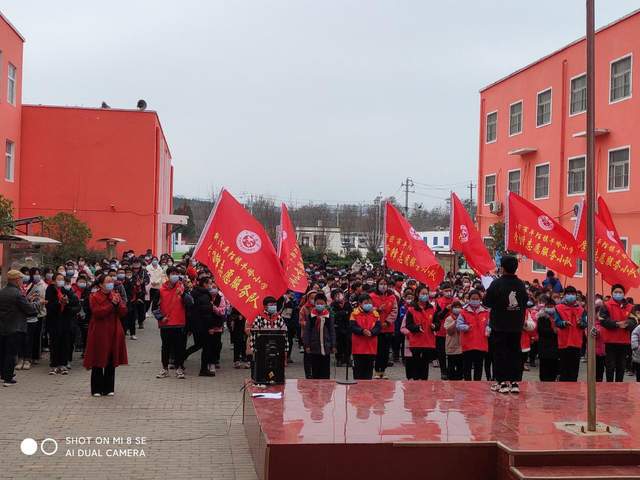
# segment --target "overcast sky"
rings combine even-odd
[[[131,108],[142,97],[158,112],[173,154],[176,194],[205,197],[225,185],[237,196],[248,193],[264,194],[295,203],[314,201],[334,203],[369,201],[377,195],[400,195],[400,183],[408,176],[421,183],[409,200],[431,206],[440,202],[452,188],[467,196],[466,184],[477,177],[479,88],[583,35],[585,0],[447,0],[181,0],[111,0],[104,2],[81,0],[0,0],[0,8],[25,37],[24,103],[99,106],[103,99],[113,107]],[[597,25],[606,24],[639,7],[639,0],[597,0]]]

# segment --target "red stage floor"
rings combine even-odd
[[[569,471],[592,465],[593,471],[615,465],[618,469],[640,464],[640,383],[598,384],[598,421],[620,428],[624,433],[617,435],[580,436],[558,430],[555,422],[584,421],[586,413],[586,383],[523,383],[520,395],[502,395],[490,391],[487,382],[395,381],[363,381],[351,386],[336,385],[334,381],[290,380],[285,385],[270,388],[265,391],[283,393],[283,399],[250,398],[249,392],[265,389],[250,389],[247,395],[245,425],[259,476],[270,479],[300,478],[296,468],[305,468],[305,479],[335,478],[336,471],[345,468],[350,471],[337,478],[387,478],[403,470],[416,472],[413,467],[425,466],[430,474],[427,478],[454,478],[453,474],[465,475],[465,480],[473,478],[547,478],[534,476],[530,469],[558,467]],[[522,473],[513,469],[522,466]]]

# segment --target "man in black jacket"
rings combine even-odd
[[[491,309],[489,324],[494,351],[494,368],[495,378],[497,383],[492,386],[492,390],[502,393],[519,393],[518,380],[520,375],[521,361],[521,354],[520,339],[525,319],[528,297],[524,283],[516,275],[518,264],[517,257],[507,255],[502,257],[501,262],[503,273],[501,277],[493,281],[487,290],[484,299],[484,305]]]
[[[4,386],[8,387],[16,383],[14,379],[15,358],[17,354],[19,332],[26,332],[27,328],[26,318],[38,315],[35,305],[27,300],[21,289],[23,274],[16,270],[10,270],[7,275],[7,286],[0,291],[0,372]]]

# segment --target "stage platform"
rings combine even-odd
[[[373,380],[345,386],[330,380],[288,380],[285,385],[266,388],[247,387],[244,408],[245,430],[259,478],[264,480],[393,479],[496,479],[500,480],[553,478],[598,479],[640,479],[640,383],[598,384],[598,422],[612,426],[612,433],[593,435],[574,434],[561,429],[565,423],[586,421],[586,383],[522,383],[520,395],[507,395],[491,392],[487,382],[403,381]],[[254,392],[282,392],[282,398],[252,398]]]

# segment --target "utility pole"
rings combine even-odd
[[[405,217],[408,218],[409,208],[409,193],[413,193],[415,192],[413,190],[410,192],[410,188],[414,188],[414,183],[412,179],[408,177],[407,177],[405,182],[400,185],[405,188],[405,204],[404,208],[405,212]]]
[[[595,351],[596,343],[595,338],[591,333],[595,323],[595,221],[596,199],[595,172],[595,26],[595,13],[594,0],[586,0],[586,31],[587,97],[586,126],[587,141],[586,172],[586,184],[587,234],[586,238],[587,248],[586,252],[587,296],[587,318],[588,322],[587,347],[587,431],[596,432],[596,362]]]

